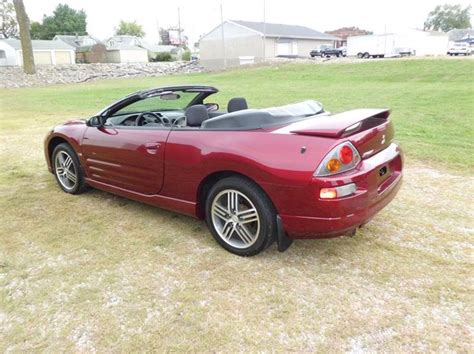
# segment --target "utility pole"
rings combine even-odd
[[[159,24],[157,16],[155,19],[156,21],[156,25],[158,36],[158,38],[157,43],[160,44],[161,44],[161,40],[160,29]]]
[[[220,7],[221,23],[221,27],[222,43],[223,57],[224,69],[228,68],[227,67],[227,60],[226,56],[225,39],[224,26],[223,15],[223,9],[222,4],[221,2]]]
[[[26,12],[23,0],[13,0],[15,10],[17,19],[19,25],[21,44],[22,48],[23,66],[24,72],[27,74],[36,74],[33,52],[30,31],[30,24],[29,19]]]
[[[263,0],[263,60],[265,63],[266,59],[266,0]]]
[[[182,44],[181,29],[180,9],[180,7],[178,7],[178,35],[179,45],[181,48]]]

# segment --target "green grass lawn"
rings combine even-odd
[[[136,79],[121,79],[70,85],[59,85],[41,88],[2,90],[1,97],[2,114],[9,120],[1,119],[2,128],[23,129],[26,124],[44,128],[72,117],[88,117],[113,101],[129,93],[140,89],[171,84],[198,83],[218,86],[221,91],[215,98],[223,108],[230,97],[245,96],[252,107],[262,107],[285,104],[306,99],[320,100],[328,111],[336,112],[363,107],[387,107],[391,109],[396,128],[397,139],[401,142],[407,155],[433,165],[441,162],[444,166],[471,169],[474,165],[473,143],[474,139],[474,60],[386,60],[351,64],[313,65],[282,65],[260,68],[242,69],[219,73]]]
[[[474,215],[472,201],[474,182],[472,175],[473,60],[382,60],[356,64],[288,65],[234,70],[229,72],[155,78],[100,81],[83,84],[0,90],[0,352],[50,352],[235,351],[394,352],[472,352]],[[396,199],[353,237],[295,242],[285,253],[278,253],[275,245],[252,259],[233,256],[216,244],[203,222],[94,190],[75,197],[62,192],[46,169],[42,143],[48,128],[70,118],[90,116],[107,104],[137,89],[176,83],[199,83],[216,85],[223,91],[216,99],[223,106],[231,96],[246,96],[253,107],[278,105],[310,98],[322,101],[328,110],[335,112],[360,107],[392,107],[398,137],[408,155],[403,186]]]

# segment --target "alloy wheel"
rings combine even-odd
[[[250,247],[256,242],[260,231],[260,217],[255,206],[249,198],[239,191],[232,189],[226,189],[217,194],[212,202],[211,213],[213,226],[220,238],[229,245],[236,248],[243,249]]]
[[[78,178],[76,169],[73,162],[72,158],[66,151],[62,150],[57,153],[55,159],[55,172],[59,182],[65,189],[70,190],[74,189],[77,183]]]

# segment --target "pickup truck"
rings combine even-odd
[[[321,47],[311,50],[310,55],[312,57],[320,56],[323,57],[335,56],[337,57],[344,56],[344,51],[340,48],[334,48],[325,46],[321,46]]]

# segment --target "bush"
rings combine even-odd
[[[191,54],[190,50],[185,50],[182,55],[182,60],[185,61],[190,61],[191,59]]]
[[[171,54],[169,53],[158,53],[152,61],[157,62],[166,62],[173,61],[173,58]]]

